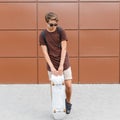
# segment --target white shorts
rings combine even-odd
[[[65,80],[72,80],[72,71],[70,66],[69,68],[63,71],[63,73]],[[48,75],[50,81],[51,75],[52,73],[49,71],[48,70]]]

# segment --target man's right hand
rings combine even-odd
[[[56,75],[57,76],[58,75],[58,71],[53,67],[51,69],[52,74]]]

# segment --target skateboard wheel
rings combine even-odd
[[[66,112],[66,109],[64,109],[64,112]]]
[[[54,113],[56,113],[56,110],[54,110]]]
[[[56,85],[52,82],[52,84],[51,82],[52,86]]]

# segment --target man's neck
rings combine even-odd
[[[48,33],[49,32],[53,32],[56,31],[56,27],[55,29],[51,29],[47,28]]]

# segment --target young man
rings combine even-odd
[[[70,98],[71,100],[72,86],[72,74],[70,65],[69,60],[68,54],[66,50],[67,46],[67,38],[65,32],[62,28],[58,27],[58,18],[56,14],[52,12],[50,12],[45,15],[45,19],[47,27],[42,33],[41,31],[40,37],[39,39],[40,43],[45,59],[47,63],[47,67],[49,79],[50,79],[51,75],[52,74],[56,75],[60,75],[64,74],[66,90],[66,113],[69,114],[70,114],[72,104],[71,103]],[[43,34],[44,31],[44,36]]]

